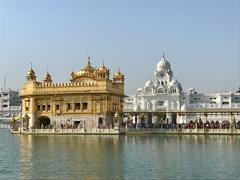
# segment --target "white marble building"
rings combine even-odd
[[[163,120],[167,123],[188,123],[191,121],[199,120],[200,118],[203,122],[210,121],[229,121],[234,118],[236,120],[240,120],[240,98],[240,92],[235,93],[231,92],[225,93],[221,93],[207,94],[197,93],[194,88],[190,88],[185,92],[183,92],[181,84],[177,81],[173,74],[170,64],[163,55],[162,59],[158,63],[155,70],[153,79],[148,80],[142,88],[137,89],[136,95],[131,96],[124,98],[124,112],[131,115],[135,121],[140,121],[140,116],[146,122],[150,122],[154,123],[158,121]]]

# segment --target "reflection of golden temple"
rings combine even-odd
[[[106,179],[107,174],[109,179],[124,179],[124,159],[123,144],[117,136],[63,136],[59,137],[51,136],[19,136],[19,158],[18,160],[21,165],[18,170],[19,170],[18,178],[21,179],[88,179]],[[64,172],[53,173],[53,165],[64,170]],[[86,169],[86,163],[91,166],[91,169],[80,171],[78,170]],[[50,166],[46,166],[44,165],[52,162],[56,162]],[[109,158],[109,149],[111,152],[111,158]],[[86,154],[90,156],[78,155],[80,154]],[[67,160],[63,163],[63,159],[67,158]],[[71,173],[65,173],[67,169]],[[41,158],[45,160],[41,162]],[[111,175],[107,173],[111,171]]]
[[[70,75],[70,83],[53,83],[52,78],[48,71],[46,75],[45,75],[42,82],[37,81],[35,73],[32,67],[27,74],[26,78],[27,80],[20,92],[22,104],[22,113],[29,117],[26,123],[29,128],[48,128],[53,125],[60,128],[64,125],[80,127],[84,122],[85,128],[90,128],[99,127],[99,123],[101,123],[101,127],[109,127],[113,122],[115,112],[122,113],[124,92],[124,75],[119,71],[113,75],[113,79],[110,79],[110,71],[103,63],[98,69],[91,66],[90,57],[88,57],[88,61],[84,68],[83,68],[78,72],[72,72]]]

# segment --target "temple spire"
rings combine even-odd
[[[89,55],[88,58],[88,65],[90,66],[91,65],[90,60],[91,59]]]
[[[165,59],[164,52],[163,50],[163,53],[162,58]]]
[[[117,73],[120,74],[121,74],[120,67],[118,64],[118,68]]]

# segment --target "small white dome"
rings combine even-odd
[[[182,91],[182,87],[180,83],[175,79],[171,79],[173,80],[169,83],[169,88],[175,86],[173,87],[177,87],[177,88],[181,93]]]
[[[172,79],[172,80],[169,84],[170,88],[172,86],[177,86],[178,84],[178,82],[174,79]]]
[[[153,83],[151,80],[148,80],[145,84],[144,88],[151,87],[152,87]]]
[[[138,88],[137,91],[137,95],[138,95],[142,94],[143,90],[142,88]]]

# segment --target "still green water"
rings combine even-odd
[[[199,179],[240,179],[240,136],[175,136],[171,135],[119,136],[28,136],[12,135],[6,130],[0,130],[0,179],[83,179],[170,179],[172,180],[177,179],[181,180],[188,179],[198,180]]]

